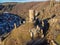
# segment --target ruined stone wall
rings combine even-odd
[[[29,10],[29,22],[33,22],[34,18],[35,12],[34,10]]]

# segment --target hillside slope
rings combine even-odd
[[[49,2],[30,2],[29,3],[27,2],[27,3],[12,3],[16,5],[12,8],[13,9],[7,12],[13,13],[13,14],[16,14],[22,17],[25,18],[25,19],[29,17],[29,9],[32,9],[37,11],[40,12],[40,15],[38,16],[38,18],[43,20],[52,17],[54,15],[56,16],[48,21],[50,25],[50,27],[49,27],[49,31],[51,31],[51,33],[48,32],[48,35],[52,35],[52,34],[55,35],[56,34],[57,38],[56,40],[58,39],[60,41],[59,39],[60,39],[58,36],[60,36],[60,20],[59,19],[60,19],[60,3],[56,2],[56,4],[53,7],[50,7]],[[26,45],[26,43],[30,40],[29,29],[31,29],[32,27],[34,27],[33,23],[31,24],[31,23],[26,23],[17,28],[12,30],[13,30],[10,35],[3,41],[5,45]],[[60,42],[57,41],[59,44]],[[43,10],[45,10],[43,11]],[[55,20],[53,21],[53,20]],[[9,9],[9,8],[8,8]],[[7,9],[6,9],[7,10]],[[4,11],[4,10],[3,10]],[[53,20],[52,20],[53,19]],[[57,36],[58,35],[58,36]],[[59,38],[59,39],[58,38]]]

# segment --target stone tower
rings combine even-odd
[[[50,6],[53,7],[56,0],[50,0]]]
[[[35,15],[35,11],[33,10],[29,10],[29,22],[33,22],[34,20]]]
[[[16,30],[16,24],[14,22],[14,26]]]

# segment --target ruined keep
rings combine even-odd
[[[35,11],[33,10],[29,10],[29,22],[33,22],[34,20],[35,15]]]
[[[56,0],[50,0],[50,6],[53,7],[55,3]]]

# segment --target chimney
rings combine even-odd
[[[33,22],[34,21],[35,11],[33,10],[29,10],[29,22]]]
[[[14,26],[16,30],[16,24],[14,22]]]

